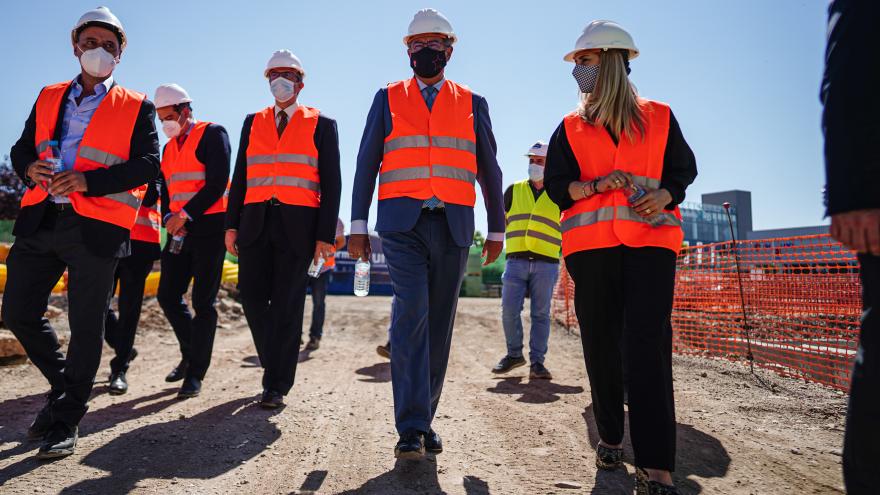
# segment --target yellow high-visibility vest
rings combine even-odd
[[[559,258],[562,239],[560,228],[560,209],[548,196],[543,190],[536,200],[527,179],[513,184],[512,206],[507,214],[507,222],[505,235],[507,243],[507,253],[530,252],[553,258]]]

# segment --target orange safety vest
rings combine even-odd
[[[169,207],[172,212],[179,212],[193,196],[205,186],[205,165],[199,161],[196,155],[196,150],[210,122],[196,122],[186,139],[184,145],[180,147],[176,138],[169,141],[164,150],[161,165],[161,169],[166,181],[169,197]],[[223,196],[207,209],[204,214],[222,213],[226,211],[227,205],[227,195],[224,191]]]
[[[663,211],[653,225],[641,217],[630,207],[627,198],[632,191],[621,189],[595,195],[576,201],[572,207],[564,211],[561,218],[563,256],[580,251],[624,245],[632,247],[662,247],[678,252],[682,244],[684,234],[681,225],[681,215],[677,207],[671,212]],[[671,112],[666,104],[639,98],[645,121],[645,134],[631,142],[622,135],[617,147],[604,127],[586,123],[575,111],[564,118],[566,135],[580,168],[580,181],[589,181],[608,174],[616,169],[629,172],[637,184],[656,189],[660,185]]]
[[[161,217],[159,211],[158,201],[153,207],[147,207],[143,205],[138,209],[135,223],[131,230],[131,240],[160,244],[160,231]]]
[[[78,149],[73,170],[81,172],[110,167],[128,161],[132,134],[145,95],[115,85],[111,88],[98,106],[91,119]],[[145,185],[132,190],[100,196],[86,196],[79,192],[71,193],[68,197],[76,213],[82,216],[113,224],[128,230],[134,225],[140,201],[135,192],[144,190]],[[44,87],[36,103],[35,146],[40,159],[46,159],[50,154],[48,142],[54,139],[56,124],[65,93],[72,82],[63,82]],[[26,191],[21,201],[21,206],[26,207],[42,202],[48,197],[48,193],[39,186]]]
[[[320,207],[320,181],[318,169],[318,151],[314,143],[314,136],[320,112],[313,108],[301,106],[294,113],[282,136],[279,138],[276,125],[274,107],[269,107],[255,114],[249,136],[249,144],[246,151],[247,161],[247,187],[244,202],[246,204],[262,202],[274,198],[285,204],[312,207]]]
[[[335,267],[336,263],[335,254],[336,256],[336,250],[334,246],[330,251],[331,251],[331,255],[327,258],[326,258],[324,266],[325,269],[331,269]],[[335,243],[335,238],[334,241]]]
[[[476,195],[474,186],[477,171],[476,148],[472,93],[468,88],[448,80],[441,87],[429,112],[416,79],[412,79],[389,84],[387,90],[389,107],[392,118],[392,131],[384,140],[384,154],[379,173],[379,200],[401,197],[407,197],[424,200],[435,196],[444,202],[474,207]]]

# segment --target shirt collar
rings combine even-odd
[[[422,81],[422,80],[417,77],[415,78],[418,84],[420,91],[424,90],[428,85]],[[432,86],[439,92],[441,88],[445,81],[445,78],[443,78]]]
[[[299,108],[300,104],[298,102],[289,106],[283,110],[288,116],[288,121],[291,119],[295,111]],[[274,107],[274,113],[276,118],[282,110],[276,103]]]
[[[107,93],[114,83],[113,75],[95,86],[95,96],[99,96]],[[71,88],[70,95],[77,98],[82,92],[83,88],[81,82],[81,75],[78,75],[74,80]]]

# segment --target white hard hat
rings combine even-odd
[[[78,32],[88,26],[93,24],[97,26],[106,27],[116,32],[120,39],[121,48],[124,49],[127,44],[127,40],[123,26],[117,17],[106,7],[101,6],[87,12],[82,15],[77,22],[71,32],[72,41],[76,43],[77,36]]]
[[[155,107],[158,108],[192,102],[192,101],[185,89],[178,85],[173,83],[169,84],[163,84],[156,89],[154,101]]]
[[[404,44],[408,44],[411,37],[423,34],[442,34],[448,37],[452,44],[456,42],[457,38],[449,21],[443,14],[434,9],[428,8],[417,11],[408,27],[408,33],[403,39]]]
[[[578,39],[575,44],[575,49],[567,53],[564,57],[564,61],[574,62],[574,57],[579,51],[590,49],[624,49],[629,51],[629,60],[636,58],[639,54],[639,50],[635,45],[632,36],[623,28],[618,24],[612,21],[602,20],[596,20],[587,25]]]
[[[304,79],[305,73],[300,59],[289,50],[285,49],[275,51],[267,63],[263,76],[268,77],[269,70],[275,68],[292,68],[298,71]]]
[[[547,157],[547,153],[548,145],[544,141],[539,141],[532,145],[525,156],[529,156]]]

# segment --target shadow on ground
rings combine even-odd
[[[214,478],[234,469],[242,463],[257,456],[280,437],[281,433],[275,424],[266,419],[281,410],[268,411],[258,408],[252,397],[227,402],[190,417],[163,423],[147,425],[124,433],[85,456],[80,463],[108,472],[105,477],[85,480],[63,489],[60,493],[126,493],[134,489],[141,480],[152,479],[204,480]]]
[[[370,378],[358,378],[358,381],[370,383],[382,383],[391,381],[391,377],[390,362],[380,362],[382,363],[377,363],[370,366],[361,368],[355,371],[356,374],[365,376]]]
[[[343,492],[339,495],[361,495],[424,494],[438,495],[447,493],[441,487],[438,479],[436,458],[430,454],[424,461],[396,461],[393,469],[368,481],[358,488]],[[476,476],[465,476],[462,481],[466,495],[490,495],[488,483]]]
[[[731,459],[727,451],[718,439],[689,425],[678,423],[677,428],[677,442],[676,471],[672,476],[682,495],[703,493],[703,487],[690,476],[696,476],[703,478],[720,478],[726,475],[730,467]],[[595,469],[596,479],[592,494],[602,494],[633,493],[633,474],[624,469],[612,472]],[[600,440],[591,405],[582,414],[586,424],[590,444],[594,449]],[[634,456],[628,432],[624,437],[624,458],[626,462],[632,462]],[[626,423],[629,423],[627,414]]]
[[[550,403],[560,400],[559,394],[578,394],[584,391],[583,386],[574,386],[558,384],[550,380],[531,380],[524,382],[524,377],[506,377],[498,379],[494,387],[486,389],[488,392],[512,395],[522,395],[516,400],[519,402],[534,404],[543,404]]]

